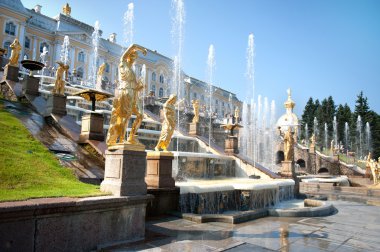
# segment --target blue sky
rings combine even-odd
[[[255,33],[255,93],[276,100],[278,116],[283,113],[283,103],[286,98],[286,89],[290,87],[297,105],[295,111],[299,115],[310,96],[321,99],[332,95],[336,103],[348,103],[353,110],[356,95],[362,90],[367,97],[371,108],[380,114],[380,1],[360,0],[317,0],[300,1],[292,0],[268,0],[264,1],[242,0],[232,1],[210,0],[185,0],[185,8],[186,16],[183,61],[184,72],[196,78],[206,80],[206,64],[209,45],[213,44],[215,48],[216,69],[214,75],[215,84],[237,94],[239,99],[244,100],[251,87],[245,76],[246,66],[246,51],[249,33]],[[171,39],[171,0],[107,1],[91,0],[69,1],[72,8],[72,17],[92,25],[99,19],[104,38],[114,31],[118,34],[118,43],[123,43],[123,16],[129,2],[134,2],[134,42],[173,58],[176,51]],[[42,5],[42,13],[49,16],[57,15],[66,1],[58,0],[22,0],[25,7],[32,8],[36,4]]]

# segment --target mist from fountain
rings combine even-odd
[[[131,45],[133,43],[134,27],[134,5],[133,3],[129,3],[127,9],[124,14],[123,18],[124,26],[124,40],[127,47]]]
[[[144,63],[142,66],[140,77],[142,80],[144,84],[144,86],[141,92],[140,93],[141,96],[144,97],[146,85],[146,66]],[[142,100],[142,105],[143,115],[144,113],[145,104],[144,102],[144,98],[140,99]]]
[[[213,45],[212,43],[209,47],[208,53],[207,64],[207,77],[209,88],[209,92],[208,96],[209,100],[209,134],[208,139],[209,143],[209,147],[211,147],[212,133],[212,119],[214,110],[212,105],[213,97],[213,89],[215,65],[215,50]]]

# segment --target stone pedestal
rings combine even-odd
[[[104,141],[104,137],[103,128],[104,118],[103,114],[92,112],[94,113],[87,114],[82,116],[81,134],[80,134],[79,138],[79,142],[82,143],[86,142],[87,140],[91,140]]]
[[[46,110],[45,112],[45,116],[50,116],[50,114],[62,115],[66,115],[67,114],[66,107],[66,96],[56,94],[52,94],[54,95],[49,96],[47,102]]]
[[[315,146],[311,145],[310,145],[309,149],[309,153],[315,153]]]
[[[174,158],[173,153],[169,152],[160,152],[156,151],[154,152],[148,152],[147,157],[147,173],[146,171],[145,181],[148,187],[161,188],[171,188],[175,187],[175,182],[172,176],[172,161]]]
[[[15,66],[6,65],[4,68],[4,76],[6,80],[8,80],[12,81],[17,82],[19,81],[18,76],[19,72],[19,68]]]
[[[234,136],[228,136],[228,137],[225,141],[225,153],[228,155],[238,154],[239,153],[238,146],[238,138]]]
[[[281,170],[281,175],[289,177],[291,177],[294,171],[294,166],[292,161],[282,161],[281,164],[282,165]]]
[[[189,135],[192,136],[200,136],[201,134],[200,127],[200,123],[198,122],[196,123],[189,123]]]
[[[144,149],[134,148],[135,145],[125,145],[118,149],[105,151],[105,173],[103,181],[100,188],[102,192],[109,192],[116,196],[128,196],[147,195],[147,186],[145,182],[146,160],[146,153]]]
[[[38,96],[39,94],[39,85],[40,79],[32,76],[26,76],[23,81],[23,90],[24,94],[26,94]]]

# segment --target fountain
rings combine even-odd
[[[99,42],[100,34],[99,29],[100,31],[100,26],[99,21],[96,21],[94,26],[94,30],[92,34],[92,42],[93,50],[92,57],[89,74],[88,78],[89,82],[88,86],[94,87],[99,90],[101,90],[101,86],[97,84],[96,80],[97,80],[96,76],[97,76],[98,56]]]
[[[371,131],[370,127],[369,122],[366,122],[365,132],[366,142],[366,152],[364,153],[367,153],[372,152],[371,137]]]
[[[316,117],[314,117],[313,124],[313,131],[314,135],[317,140],[319,139],[319,126],[318,121]]]
[[[69,54],[70,47],[70,43],[69,36],[65,35],[64,38],[63,42],[61,46],[60,59],[60,61],[66,65],[68,65],[70,61]]]
[[[134,5],[133,3],[129,3],[126,11],[123,18],[124,20],[124,40],[127,47],[133,43],[133,39],[134,17]]]
[[[209,134],[208,139],[209,147],[211,147],[212,131],[212,123],[213,111],[214,111],[212,106],[213,90],[213,81],[215,66],[215,53],[214,46],[211,44],[209,47],[207,63],[207,71],[209,87],[209,131],[208,129]]]
[[[306,122],[305,127],[305,145],[308,146],[309,146],[309,133],[307,132],[309,132],[308,128],[308,124]]]
[[[346,150],[348,153],[350,144],[349,141],[349,134],[350,134],[348,122],[345,122],[344,132],[345,140],[345,144]]]
[[[42,63],[37,61],[29,60],[24,60],[22,61],[21,62],[22,66],[30,71],[30,72],[29,76],[26,76],[23,81],[23,89],[25,94],[33,95],[38,96],[39,94],[39,90],[38,92],[39,86],[39,82],[40,82],[39,78],[33,76],[33,71],[38,71],[43,69],[45,65]]]
[[[362,131],[362,120],[360,115],[358,115],[356,125],[356,150],[357,156],[359,159],[363,159],[363,153],[362,144],[363,140]]]
[[[336,116],[334,116],[333,121],[333,136],[334,142],[336,146],[337,147],[339,143],[338,140],[338,135],[337,126],[338,128]]]
[[[328,127],[327,123],[324,123],[324,143],[326,151],[329,149],[328,142]]]

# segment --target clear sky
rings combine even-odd
[[[368,98],[370,108],[380,114],[380,0],[264,0],[260,1],[246,0],[227,1],[223,0],[184,0],[186,16],[183,61],[183,69],[189,75],[205,81],[208,49],[210,44],[214,44],[216,67],[214,75],[215,84],[236,94],[243,101],[251,87],[245,76],[246,66],[246,51],[249,33],[255,33],[255,93],[276,100],[278,116],[283,113],[283,103],[286,99],[286,89],[290,87],[296,104],[295,112],[300,115],[305,104],[310,96],[321,99],[332,95],[336,103],[348,103],[353,110],[356,95],[362,90]],[[140,0],[136,1],[114,0],[105,1],[95,0],[68,1],[72,8],[72,17],[93,26],[98,19],[105,39],[112,31],[118,34],[118,43],[123,44],[123,16],[129,2],[134,2],[134,42],[149,48],[169,57],[173,57],[176,51],[171,39],[172,19],[171,0]],[[48,16],[56,16],[67,0],[21,0],[26,8],[33,8],[36,3],[42,5],[42,13]]]

